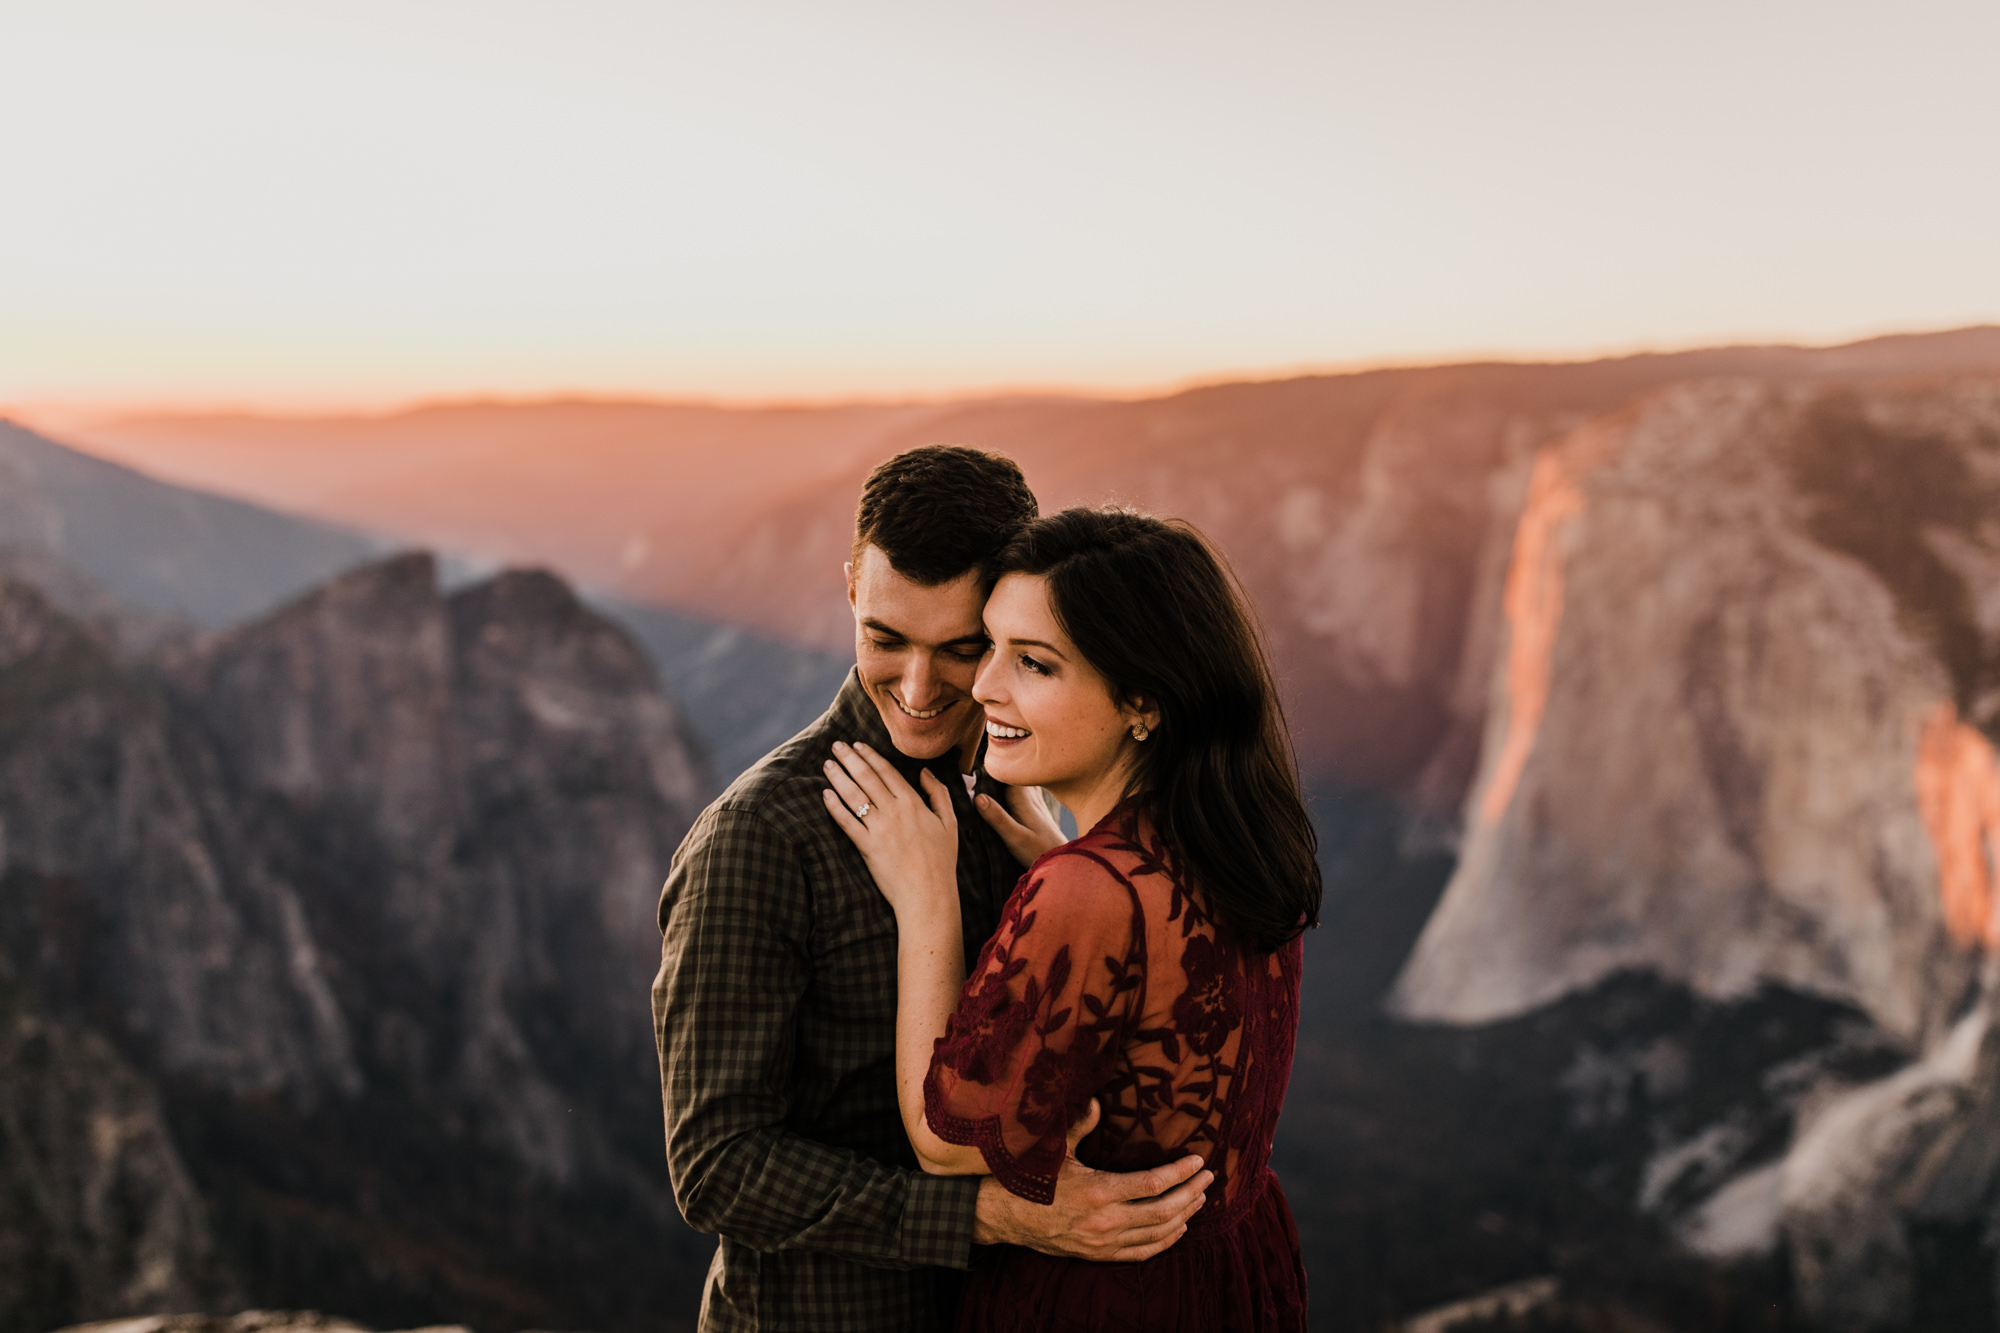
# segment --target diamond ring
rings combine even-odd
[[[854,809],[853,812],[856,818],[864,820],[873,808],[871,803],[864,801],[859,807]]]

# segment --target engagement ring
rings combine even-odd
[[[859,807],[854,809],[853,814],[859,819],[865,819],[872,809],[872,804],[864,801]]]

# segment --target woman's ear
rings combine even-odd
[[[1152,701],[1141,696],[1130,696],[1120,707],[1121,716],[1129,733],[1141,740],[1158,728],[1161,718],[1160,710]]]

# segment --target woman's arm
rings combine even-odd
[[[837,744],[825,770],[831,787],[824,796],[830,814],[863,854],[878,887],[896,915],[898,930],[898,992],[896,1014],[896,1077],[899,1111],[908,1137],[924,1170],[933,1174],[988,1174],[988,1168],[978,1148],[952,1145],[931,1132],[925,1118],[924,1084],[936,1040],[942,1037],[964,981],[962,921],[956,881],[957,827],[947,789],[927,770],[922,773],[923,793],[915,791],[890,764],[866,747]]]
[[[906,1133],[924,1170],[935,1175],[988,1174],[988,1168],[978,1148],[948,1143],[931,1131],[926,1120],[924,1086],[935,1044],[943,1035],[964,981],[961,917],[954,883],[948,911],[929,908],[898,913],[898,996],[896,1026],[896,1073],[899,1108]]]

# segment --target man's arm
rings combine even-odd
[[[991,1177],[981,1177],[973,1242],[981,1244],[1015,1244],[1050,1254],[1096,1261],[1130,1262],[1149,1258],[1167,1249],[1184,1235],[1188,1221],[1201,1207],[1214,1174],[1193,1154],[1168,1165],[1137,1173],[1105,1173],[1081,1165],[1075,1158],[1076,1145],[1096,1126],[1101,1110],[1093,1099],[1087,1113],[1068,1133],[1068,1152],[1057,1179],[1054,1201],[1048,1205],[1033,1204],[1008,1192]]]
[[[664,1096],[668,1161],[677,1201],[690,1224],[760,1250],[805,1249],[879,1267],[966,1266],[979,1182],[898,1169],[787,1131],[796,1011],[809,980],[808,909],[801,870],[789,845],[751,812],[716,808],[703,816],[677,855],[661,900],[662,962],[652,994]]]

